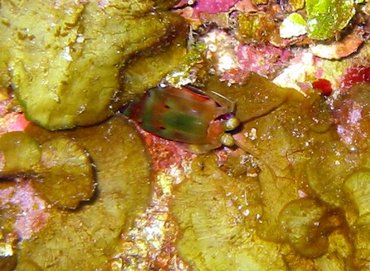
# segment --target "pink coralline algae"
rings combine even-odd
[[[24,115],[25,114],[14,112],[7,114],[1,118],[0,119],[0,134],[8,132],[17,131],[22,131],[27,127],[29,123],[26,119]]]
[[[367,119],[363,116],[367,116],[364,112],[364,106],[355,101],[349,99],[344,101],[339,109],[335,111],[335,115],[337,124],[337,132],[340,137],[345,144],[350,145],[361,145],[367,139],[368,135],[366,129],[362,129],[367,126]]]
[[[208,13],[213,14],[221,12],[225,12],[227,11],[236,4],[240,0],[198,0],[195,6],[194,5],[194,10],[199,13],[204,12]]]
[[[290,50],[278,48],[270,45],[260,46],[256,47],[248,45],[242,45],[237,48],[237,54],[239,61],[242,70],[247,70],[255,72],[264,75],[272,73],[282,65],[280,64],[286,63],[290,59],[291,55]]]
[[[242,82],[248,76],[250,72],[256,73],[262,76],[268,77],[272,76],[280,70],[282,66],[288,63],[292,56],[292,54],[289,49],[284,49],[275,47],[271,45],[267,45],[256,47],[252,45],[239,45],[235,48],[235,52],[238,63],[238,69],[226,72],[222,76],[222,80],[227,80],[233,82]]]
[[[4,212],[11,212],[11,206],[17,206],[17,214],[15,215],[16,219],[14,222],[14,228],[20,239],[29,239],[35,231],[37,232],[44,227],[49,217],[46,207],[47,207],[44,201],[40,199],[29,181],[19,179],[7,188],[0,189],[0,203]]]

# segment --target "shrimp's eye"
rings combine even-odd
[[[224,124],[225,130],[226,131],[231,131],[237,128],[240,124],[240,122],[238,118],[234,117],[231,118],[226,120]]]
[[[220,140],[221,144],[225,146],[230,147],[234,145],[235,143],[234,138],[232,137],[233,136],[227,133],[225,133],[221,135]]]

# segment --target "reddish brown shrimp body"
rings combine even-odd
[[[215,92],[208,94],[197,88],[188,85],[180,88],[176,88],[171,86],[162,87],[158,87],[148,90],[140,100],[129,104],[124,109],[123,114],[136,121],[142,129],[163,138],[183,143],[185,143],[190,151],[199,153],[208,151],[219,147],[223,145],[230,146],[234,144],[233,137],[228,133],[239,126],[239,121],[234,114],[235,104],[225,97]]]

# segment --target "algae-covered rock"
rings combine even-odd
[[[3,134],[0,138],[0,180],[7,179],[14,179],[21,177],[32,179],[33,185],[39,194],[52,205],[64,209],[76,209],[82,201],[86,201],[90,200],[94,193],[95,181],[94,170],[87,152],[71,139],[60,137],[53,138],[41,145],[31,136],[23,132],[17,131]]]
[[[4,134],[0,136],[0,153],[1,157],[0,168],[0,177],[6,177],[19,175],[28,173],[34,171],[38,164],[40,160],[41,156],[41,152],[39,144],[33,138],[26,134],[22,132],[10,132]]]
[[[59,136],[74,138],[76,142],[89,152],[96,167],[97,191],[95,198],[74,212],[68,212],[53,208],[49,210],[50,214],[47,224],[40,232],[34,234],[31,239],[22,242],[19,249],[17,270],[22,271],[30,270],[29,266],[35,266],[42,270],[78,270],[83,271],[100,270],[108,260],[120,251],[120,234],[127,229],[136,215],[143,211],[148,202],[150,195],[150,187],[149,176],[150,172],[149,161],[144,147],[135,131],[124,118],[117,117],[107,121],[103,124],[87,128],[81,128],[67,132],[49,132],[34,126],[28,128],[27,132],[43,144],[52,138]]]
[[[351,19],[355,13],[355,9],[354,5],[355,1],[351,0],[307,0],[306,2],[306,6],[308,29],[309,36],[313,39],[322,40],[332,38],[344,28],[346,27]]]
[[[5,84],[9,81],[8,69],[12,71],[10,80],[18,98],[29,120],[33,121],[46,128],[53,130],[71,128],[75,126],[95,124],[109,117],[115,108],[115,98],[120,89],[119,82],[119,68],[133,55],[152,46],[157,47],[165,41],[174,38],[177,27],[185,27],[184,23],[178,24],[179,17],[168,12],[158,10],[156,3],[164,9],[166,1],[155,3],[151,1],[111,1],[104,3],[97,1],[32,1],[2,1],[0,8],[0,46],[2,54],[0,58],[0,83]]]
[[[218,167],[214,156],[202,156],[193,162],[190,180],[183,182],[175,192],[175,198],[172,210],[179,223],[180,233],[177,248],[181,257],[195,270],[203,271],[208,270],[220,271],[227,270],[286,270],[285,264],[279,252],[281,248],[280,244],[264,241],[256,235],[255,228],[261,212],[262,204],[260,197],[260,188],[257,178],[246,177],[242,178],[233,178],[229,176]]]

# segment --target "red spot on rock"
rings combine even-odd
[[[323,95],[327,96],[331,95],[332,91],[333,91],[332,86],[330,81],[325,79],[318,79],[318,80],[313,82],[312,85],[313,88],[319,90],[320,90]]]

